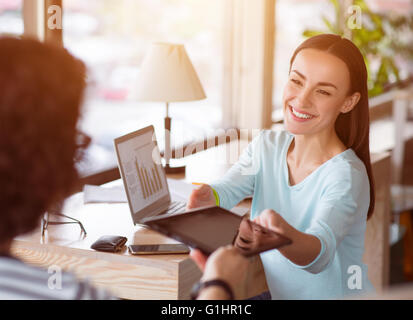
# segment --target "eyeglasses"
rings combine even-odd
[[[78,220],[74,218],[61,213],[53,212],[46,212],[42,220],[42,236],[44,236],[44,234],[47,229],[48,225],[52,225],[71,224],[79,224],[82,233],[83,232],[85,236],[87,233],[82,223]],[[49,219],[49,215],[53,215],[63,217],[69,219],[74,221],[50,221]]]

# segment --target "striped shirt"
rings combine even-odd
[[[0,300],[104,300],[113,298],[108,292],[94,287],[86,281],[79,281],[73,274],[65,272],[61,272],[58,267],[50,267],[48,270],[28,265],[14,257],[10,256],[0,256]]]

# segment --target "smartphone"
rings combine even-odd
[[[129,252],[133,255],[143,255],[148,254],[146,255],[155,254],[186,254],[190,252],[190,248],[183,244],[160,244],[158,245],[130,245],[128,246]]]

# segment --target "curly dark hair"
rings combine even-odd
[[[78,178],[75,166],[75,159],[78,152],[78,135],[77,126],[85,84],[85,65],[62,48],[49,44],[42,43],[32,39],[23,39],[8,37],[0,37],[0,200],[2,207],[0,213],[0,242],[8,241],[20,234],[30,232],[38,226],[42,214],[69,194]]]

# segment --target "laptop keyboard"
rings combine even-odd
[[[181,212],[185,211],[186,205],[186,203],[184,202],[176,201],[172,201],[166,212],[163,214],[171,214],[179,212]]]

